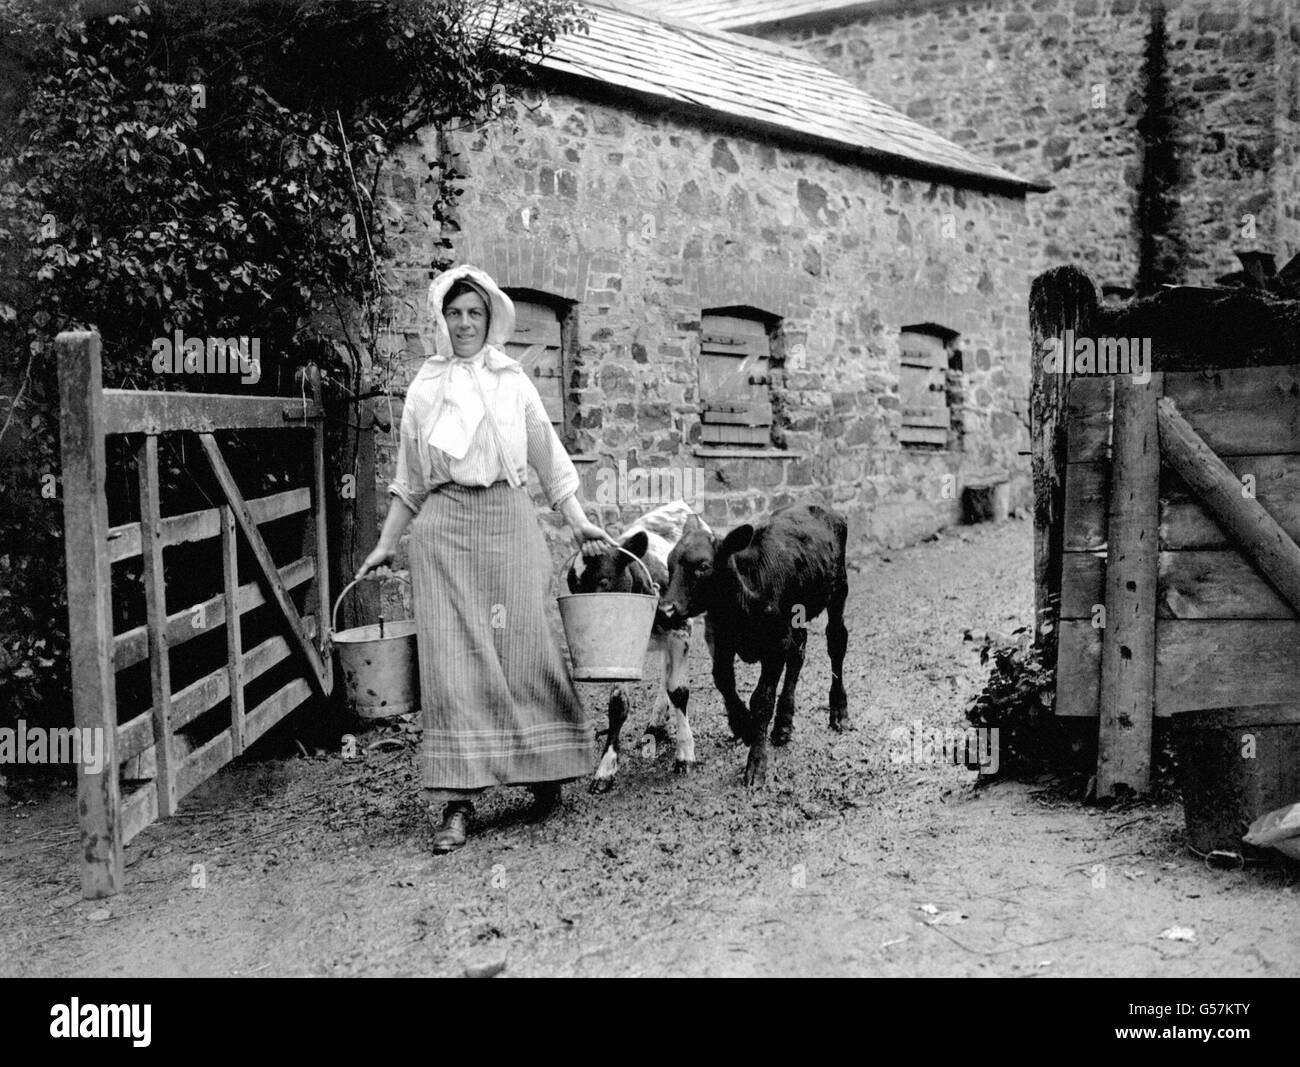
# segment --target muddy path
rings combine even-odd
[[[965,630],[1008,632],[1031,618],[1030,524],[1014,522],[945,533],[940,540],[865,560],[852,574],[846,678],[854,729],[836,736],[826,726],[827,667],[822,619],[813,623],[793,744],[773,753],[771,787],[751,794],[739,785],[745,751],[730,741],[701,642],[691,653],[692,708],[700,766],[689,776],[674,775],[671,745],[636,753],[653,690],[639,686],[619,783],[608,796],[570,788],[563,809],[540,827],[525,822],[526,792],[499,790],[484,806],[472,844],[447,858],[429,853],[431,832],[417,799],[410,747],[393,728],[363,733],[354,760],[333,752],[306,758],[241,761],[192,794],[178,817],[148,829],[127,848],[127,890],[108,902],[79,900],[72,797],[65,791],[0,793],[0,971],[4,975],[452,975],[500,972],[504,975],[1276,976],[1300,974],[1300,941],[1292,934],[1300,887],[1294,868],[1260,865],[1234,871],[1210,870],[1183,845],[1181,807],[1171,802],[1104,811],[1076,804],[1046,783],[973,786],[974,773],[947,764],[899,762],[891,731],[914,721],[953,727],[986,673]],[[603,709],[606,686],[583,687],[593,712]],[[1195,941],[1172,941],[1159,935],[1174,926],[1194,929]],[[742,693],[756,680],[753,668],[740,671]]]

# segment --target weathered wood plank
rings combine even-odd
[[[705,407],[701,412],[701,421],[709,424],[751,426],[771,426],[773,419],[770,405],[733,404],[723,408]],[[742,410],[732,410],[738,407]]]
[[[900,444],[923,444],[946,445],[948,441],[948,430],[941,428],[904,425],[900,427],[899,436]]]
[[[314,583],[306,599],[304,613],[326,619],[332,607],[328,560],[329,556],[326,481],[325,426],[323,421],[316,423],[313,439],[313,506],[304,544],[304,553],[314,552],[317,563]],[[322,627],[322,642],[311,646],[320,652],[317,664],[320,689],[326,697],[332,692],[334,681],[333,665],[326,647],[330,624],[327,620]],[[320,370],[312,365],[310,385],[312,396],[319,401],[321,397]],[[304,634],[310,638],[310,632],[304,627]]]
[[[1155,412],[1163,381],[1158,374],[1144,385],[1127,376],[1115,380],[1108,552],[1105,581],[1106,622],[1102,637],[1102,648],[1097,785],[1097,797],[1113,796],[1121,786],[1141,794],[1149,790],[1154,697],[1158,555],[1160,440]]]
[[[1065,552],[1093,551],[1106,546],[1107,514],[1110,491],[1108,462],[1067,463],[1065,470],[1065,482],[1063,520],[1063,548]]]
[[[1253,491],[1258,502],[1277,522],[1291,539],[1300,541],[1300,453],[1291,455],[1226,457],[1222,460],[1240,484],[1242,492]],[[1211,549],[1228,547],[1232,542],[1223,529],[1195,500],[1184,481],[1173,470],[1167,470],[1162,486],[1163,507],[1161,525],[1161,546],[1171,549]],[[1253,479],[1253,485],[1246,481],[1247,476]]]
[[[1300,540],[1300,454],[1225,457],[1223,461],[1244,489],[1247,474],[1254,478],[1253,490],[1259,503],[1270,513],[1293,540]],[[1066,477],[1064,545],[1066,551],[1090,551],[1106,546],[1106,505],[1108,494],[1108,464],[1101,462],[1069,464]],[[1162,472],[1160,542],[1164,550],[1219,549],[1232,544],[1222,529],[1192,497],[1184,481],[1166,465]]]
[[[103,755],[102,771],[92,774],[79,762],[77,769],[82,895],[87,899],[101,898],[121,891],[123,831],[117,773],[115,681],[112,666],[111,566],[107,550],[108,519],[105,489],[106,461],[100,337],[94,332],[63,332],[56,339],[60,398],[61,480],[63,499],[65,554],[68,604],[76,607],[69,612],[70,663],[74,721],[77,728],[100,730]]]
[[[220,534],[219,509],[212,508],[165,517],[161,522],[163,547],[214,538]],[[246,501],[258,525],[308,510],[311,505],[310,489],[298,488]],[[115,563],[141,555],[139,523],[129,523],[111,528],[108,535],[110,561]]]
[[[1067,461],[1073,463],[1103,460],[1110,456],[1114,378],[1110,376],[1071,378],[1067,403]]]
[[[1034,640],[1050,663],[1053,653],[1063,655],[1056,646],[1060,591],[1065,468],[1068,452],[1068,395],[1072,390],[1070,380],[1050,367],[1044,357],[1051,338],[1059,338],[1067,328],[1087,334],[1098,309],[1096,286],[1086,273],[1072,266],[1056,268],[1037,276],[1031,284],[1029,305],[1032,347],[1030,353],[1031,472],[1034,491]]]
[[[136,789],[122,802],[122,828],[123,844],[128,843],[140,832],[158,819],[157,795],[156,788],[151,784]]]
[[[1159,555],[1158,616],[1162,619],[1294,619],[1296,614],[1259,573],[1235,551],[1161,551]],[[1062,619],[1091,619],[1095,605],[1104,603],[1104,558],[1092,553],[1067,552],[1064,557],[1062,589]]]
[[[229,695],[229,674],[225,667],[204,676],[173,695],[171,719],[173,731],[180,731],[217,705]],[[119,759],[123,761],[139,756],[140,762],[133,775],[142,778],[153,777],[156,771],[153,749],[153,727],[151,711],[146,711],[118,728]],[[266,639],[241,656],[241,673],[246,686],[287,658],[292,652],[286,638],[278,636]],[[310,635],[319,633],[316,616],[304,617],[304,625]]]
[[[1161,445],[1170,464],[1187,484],[1194,495],[1250,561],[1292,606],[1300,611],[1300,548],[1257,501],[1243,494],[1241,482],[1181,416],[1173,401],[1165,397],[1159,404],[1159,429]],[[1244,374],[1256,369],[1243,369],[1232,373]]]
[[[704,423],[701,427],[701,444],[729,444],[767,446],[771,444],[770,428],[766,426],[744,426]]]
[[[1168,396],[1178,405],[1181,415],[1220,457],[1300,452],[1300,368],[1291,365],[1236,368],[1212,372],[1206,371],[1170,373],[1166,386]],[[1091,461],[1106,458],[1108,423],[1096,413],[1071,419],[1070,462]]]
[[[1057,715],[1069,717],[1096,717],[1098,713],[1100,689],[1101,631],[1085,620],[1060,620],[1059,629],[1055,711]]]
[[[1293,702],[1300,689],[1300,622],[1272,620],[1170,620],[1158,624],[1156,648],[1156,714],[1162,718],[1187,711]],[[1101,633],[1082,620],[1062,622],[1058,679],[1057,714],[1075,716],[1096,716],[1099,697],[1099,672],[1093,668],[1100,661]]]
[[[1300,365],[1233,368],[1213,371],[1170,374],[1167,379],[1165,395],[1211,450],[1221,455],[1262,454],[1300,452]]]
[[[232,748],[232,739],[229,730],[224,730],[212,738],[185,759],[177,769],[177,796],[183,798],[233,759]]]
[[[279,609],[294,645],[301,654],[313,690],[323,699],[328,699],[329,691],[325,669],[317,650],[304,631],[300,617],[281,580],[270,553],[263,540],[213,436],[205,433],[199,435],[211,467],[232,509],[257,563],[272,599]]]
[[[170,647],[176,647],[224,623],[226,615],[224,594],[217,594],[206,600],[169,615],[167,619],[167,640]],[[119,671],[144,660],[148,653],[148,636],[147,625],[140,625],[113,637],[113,669]],[[280,568],[278,572],[285,587],[292,590],[315,575],[315,562],[309,558],[301,558]],[[267,602],[260,582],[252,581],[239,587],[237,603],[240,612],[245,613]],[[203,626],[193,625],[198,618],[203,620]]]
[[[165,598],[165,581],[161,535],[160,488],[157,435],[147,435],[138,452],[139,488],[141,516],[140,522],[148,636],[151,689],[151,712],[156,742],[158,809],[160,816],[166,817],[174,813],[177,800],[175,770],[171,756],[171,708],[170,655],[166,638],[167,622]]]
[[[1173,621],[1161,623],[1157,651],[1157,699],[1161,715],[1212,708],[1293,702],[1300,688],[1300,622],[1243,620],[1235,621]]]
[[[269,729],[311,697],[312,689],[302,678],[294,680],[260,703],[248,715],[246,720],[245,737],[246,744],[250,745],[259,738]]]
[[[179,431],[210,433],[234,429],[280,429],[302,425],[303,419],[311,420],[321,418],[319,406],[310,400],[305,405],[297,398],[106,389],[104,393],[105,434],[145,433],[152,434]],[[285,418],[285,407],[292,407],[293,418]]]
[[[230,736],[232,757],[240,755],[244,749],[243,735],[245,710],[241,614],[239,605],[238,548],[235,519],[232,510],[228,506],[220,508],[223,582],[223,596],[226,603],[234,605],[233,610],[227,612],[225,623],[227,642],[227,688],[230,701]]]

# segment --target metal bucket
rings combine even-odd
[[[603,592],[559,595],[557,601],[572,659],[572,678],[582,681],[620,681],[641,679],[647,647],[658,604],[658,587],[639,558],[620,548],[641,566],[653,592],[649,594]],[[577,555],[576,551],[560,570],[563,576]]]
[[[1180,784],[1183,795],[1188,842],[1196,852],[1226,851],[1257,857],[1265,852],[1243,844],[1242,839],[1253,821],[1262,815],[1300,799],[1300,715],[1295,704],[1201,710],[1177,714],[1174,725]],[[1242,758],[1248,744],[1251,757]]]
[[[346,686],[346,697],[350,710],[363,719],[384,719],[419,710],[419,689],[416,624],[413,619],[386,621],[381,618],[378,623],[337,631],[337,613],[343,598],[361,579],[349,584],[340,594],[332,613],[332,641]]]

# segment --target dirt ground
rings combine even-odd
[[[821,619],[814,622],[793,743],[773,752],[771,786],[751,795],[739,783],[745,751],[730,740],[701,641],[691,650],[692,714],[701,764],[690,776],[674,775],[671,745],[639,756],[634,749],[651,707],[651,684],[639,685],[624,767],[613,793],[598,796],[570,786],[563,809],[540,827],[524,822],[525,791],[500,790],[485,804],[471,845],[446,858],[430,854],[431,831],[417,801],[411,750],[390,727],[361,734],[355,760],[336,755],[240,762],[192,794],[177,817],[149,828],[127,847],[127,888],[111,901],[81,902],[76,863],[74,801],[69,792],[0,792],[0,975],[533,975],[1288,976],[1300,975],[1300,940],[1293,935],[1300,886],[1294,869],[1264,864],[1213,871],[1185,847],[1179,804],[1145,804],[1103,811],[1070,801],[1050,785],[998,782],[975,790],[973,773],[951,765],[896,763],[890,731],[919,719],[928,727],[955,726],[986,673],[965,630],[1008,632],[1030,620],[1031,524],[1013,522],[946,532],[938,541],[868,559],[852,574],[846,675],[854,730],[835,736],[825,725],[829,673]],[[590,684],[583,693],[602,716],[608,686]],[[1172,927],[1191,928],[1194,941],[1161,938]],[[741,693],[751,689],[757,669],[743,668]]]

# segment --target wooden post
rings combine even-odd
[[[1047,341],[1061,339],[1068,328],[1080,336],[1090,336],[1097,310],[1096,288],[1089,275],[1074,267],[1060,267],[1038,276],[1031,285],[1030,304],[1032,346],[1031,359],[1032,478],[1034,490],[1035,643],[1045,649],[1046,661],[1055,664],[1063,545],[1063,527],[1068,375],[1045,366],[1044,355]]]
[[[1154,709],[1157,600],[1160,450],[1155,406],[1162,388],[1163,376],[1157,372],[1146,384],[1138,384],[1131,375],[1116,376],[1112,441],[1112,466],[1105,593],[1105,625],[1102,635],[1097,797],[1113,796],[1120,785],[1144,793],[1150,786],[1152,724]]]
[[[316,567],[315,577],[305,599],[304,615],[315,615],[317,620],[316,646],[325,656],[329,634],[329,613],[332,607],[330,595],[330,566],[328,540],[325,445],[325,426],[323,417],[316,421],[312,429],[312,506],[305,529],[304,553],[314,556]],[[319,407],[323,403],[319,368],[312,364],[305,369],[307,388]],[[332,690],[333,672],[327,659],[323,666],[323,682],[327,692]]]
[[[225,622],[227,642],[227,670],[229,685],[232,751],[232,758],[240,755],[244,750],[245,705],[242,652],[242,631],[238,592],[239,586],[236,523],[233,510],[228,504],[219,508],[220,517],[223,576],[223,593],[225,601]]]
[[[1300,548],[1255,498],[1244,495],[1242,482],[1200,437],[1178,411],[1172,399],[1162,398],[1157,406],[1161,446],[1172,468],[1183,478],[1196,499],[1220,525],[1247,558],[1300,614]]]
[[[157,791],[159,817],[168,817],[174,812],[177,803],[175,767],[172,757],[172,733],[170,725],[171,697],[170,670],[167,637],[167,617],[163,560],[157,435],[147,435],[138,452],[141,544],[149,643],[149,658],[156,765],[155,787]]]
[[[371,400],[355,402],[348,397],[334,395],[327,398],[334,425],[344,427],[335,447],[327,452],[326,482],[329,492],[327,503],[330,550],[329,566],[332,586],[340,589],[349,584],[365,558],[377,544],[380,525],[378,520],[375,481],[376,459],[375,431],[376,421]],[[340,608],[340,629],[374,622],[380,611],[380,582],[365,582],[353,589]],[[370,380],[363,369],[351,391],[364,396],[370,389]],[[352,496],[343,492],[344,478],[351,478]]]
[[[60,392],[61,471],[74,722],[77,728],[98,730],[103,759],[99,773],[91,774],[82,763],[77,767],[82,894],[87,900],[119,893],[122,877],[122,844],[116,743],[117,729],[111,605],[111,569],[107,542],[108,524],[105,485],[106,452],[105,448],[100,337],[94,332],[63,332],[56,339]]]

